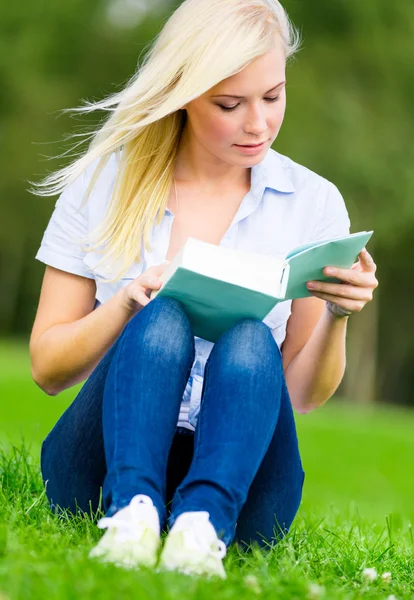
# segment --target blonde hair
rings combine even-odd
[[[96,250],[101,244],[105,247],[101,263],[121,264],[117,277],[106,282],[118,281],[136,261],[141,261],[139,240],[144,239],[145,247],[150,250],[148,237],[158,212],[157,224],[161,221],[168,201],[177,151],[187,115],[180,108],[201,95],[221,81],[241,71],[255,59],[273,49],[275,45],[275,34],[281,38],[286,60],[298,50],[301,38],[278,0],[185,0],[168,19],[141,64],[123,90],[97,102],[84,102],[83,106],[67,110],[86,113],[98,110],[108,110],[109,114],[94,134],[80,134],[92,136],[87,151],[69,165],[49,175],[30,191],[40,196],[49,196],[61,192],[96,162],[96,166],[82,202],[87,200],[95,182],[113,152],[119,156],[119,166],[108,212],[97,228],[83,239],[89,245],[82,247],[85,252]]]

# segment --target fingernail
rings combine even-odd
[[[334,274],[335,270],[332,268],[326,268],[325,270],[325,274],[330,275]]]

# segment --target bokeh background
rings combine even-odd
[[[374,229],[368,248],[378,266],[377,275],[380,284],[370,305],[349,320],[346,375],[335,397],[324,408],[298,419],[305,463],[312,475],[309,485],[315,502],[325,495],[339,503],[353,497],[369,506],[374,494],[382,495],[381,511],[396,510],[413,514],[409,498],[414,491],[409,471],[414,447],[412,442],[414,375],[413,279],[414,239],[414,121],[412,116],[414,101],[414,3],[410,0],[313,0],[285,0],[284,5],[303,38],[302,48],[287,68],[287,110],[283,126],[273,148],[334,182],[345,198],[354,231]],[[57,199],[30,195],[28,180],[38,180],[71,159],[57,156],[69,150],[68,134],[87,130],[105,115],[75,116],[61,113],[62,109],[78,106],[83,99],[99,99],[121,88],[131,76],[149,44],[178,3],[163,0],[22,0],[1,4],[0,11],[0,399],[1,412],[0,439],[15,440],[22,434],[36,447],[77,392],[79,385],[52,398],[40,391],[31,379],[28,342],[36,311],[45,265],[33,259]]]

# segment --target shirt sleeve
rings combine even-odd
[[[59,197],[42,238],[40,247],[35,257],[39,261],[56,268],[91,279],[94,278],[83,261],[85,254],[81,248],[83,237],[88,231],[88,224],[87,203],[81,208],[82,201],[87,188],[85,175],[84,173],[71,184],[65,188]]]
[[[326,191],[319,206],[315,228],[315,234],[313,237],[314,241],[324,240],[347,235],[350,233],[350,221],[348,212],[343,198],[337,187],[332,183],[327,180]]]

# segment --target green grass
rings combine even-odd
[[[189,577],[176,573],[155,573],[149,570],[127,571],[87,559],[88,552],[101,535],[95,524],[97,515],[79,515],[75,518],[57,517],[50,512],[44,493],[39,470],[40,443],[81,386],[69,390],[56,397],[47,397],[31,380],[27,347],[3,342],[0,346],[0,389],[2,402],[0,436],[0,599],[34,599],[123,598],[129,596],[164,600],[176,598],[222,598],[227,600],[249,598],[339,598],[414,598],[414,543],[411,523],[414,518],[414,479],[412,475],[414,450],[414,413],[383,408],[366,409],[333,399],[325,407],[307,415],[297,415],[297,423],[301,452],[306,475],[303,502],[288,536],[269,551],[254,548],[245,554],[231,545],[224,563],[229,578],[224,581]],[[364,581],[362,571],[373,566],[380,575],[372,584]],[[391,573],[391,583],[384,582],[380,576],[387,571]]]

